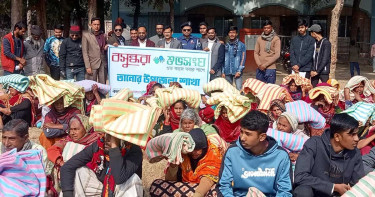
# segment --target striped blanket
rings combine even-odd
[[[269,128],[267,132],[267,135],[272,137],[275,139],[279,146],[280,146],[288,150],[289,151],[295,152],[299,152],[302,150],[304,143],[308,140],[302,137],[302,136],[284,132]]]
[[[91,80],[84,80],[80,81],[74,82],[76,84],[82,87],[83,87],[85,92],[88,92],[92,90],[92,87],[95,83],[98,87],[98,90],[101,94],[106,95],[110,91],[111,87],[108,85],[99,83],[95,81]]]
[[[162,109],[156,108],[152,108],[138,103],[134,103],[122,100],[119,100],[112,98],[109,99],[103,99],[100,105],[94,105],[91,112],[89,121],[93,126],[96,131],[100,132],[104,132],[118,138],[140,146],[146,146],[146,144],[151,132],[159,117]]]
[[[362,76],[354,76],[349,80],[345,86],[345,88],[349,88],[350,90],[350,100],[354,100],[355,98],[355,96],[353,92],[352,91],[359,86],[357,85],[363,81],[365,82],[365,85],[363,93],[365,97],[369,97],[371,94],[375,94],[375,88],[371,82],[366,77]],[[344,90],[343,90],[341,91],[340,92],[340,101],[345,101]]]
[[[326,101],[330,104],[334,102],[336,106],[338,102],[338,93],[337,89],[332,87],[326,86],[318,86],[320,87],[316,87],[309,91],[309,96],[311,100],[315,99],[316,98],[320,95],[323,95]]]
[[[245,92],[243,93],[248,94],[250,92],[255,96],[257,96],[266,84],[266,83],[263,82],[259,80],[252,78],[250,78],[246,80],[242,87],[242,92]]]
[[[375,118],[375,104],[371,103],[361,102],[357,102],[357,103],[353,105],[349,108],[342,112],[342,113],[346,113],[354,118],[358,121],[362,122],[362,125],[365,125],[368,119],[371,118],[370,121],[373,121]]]
[[[182,132],[178,132],[174,133],[170,133],[159,136],[152,139],[147,143],[146,150],[147,159],[148,159],[150,163],[160,162],[159,161],[166,157],[169,163],[176,164],[180,164],[183,162],[183,158],[181,154],[185,154],[189,153],[193,151],[195,147],[195,143],[192,138],[188,133]]]
[[[42,152],[39,150],[31,150],[18,152],[14,149],[0,155],[0,196],[9,197],[32,196],[37,196],[44,197],[46,188],[46,177],[43,166],[42,157]]]
[[[305,102],[300,100],[298,101],[290,102],[285,104],[286,110],[286,111],[294,114],[297,118],[299,123],[302,123],[309,122],[312,128],[317,129],[321,129],[325,127],[326,123],[326,119],[318,112],[308,104]]]
[[[371,172],[359,180],[359,182],[353,186],[350,190],[345,193],[342,197],[371,197],[375,196],[375,171],[373,171]]]
[[[207,104],[210,105],[217,105],[216,109],[215,110],[215,117],[217,120],[221,112],[221,110],[224,106],[227,110],[229,122],[233,123],[237,121],[247,114],[250,111],[251,107],[251,102],[249,98],[245,96],[243,96],[239,94],[234,94],[233,92],[225,91],[224,92],[215,94],[207,100]]]
[[[29,86],[29,84],[30,82],[28,77],[18,74],[10,74],[12,75],[2,76],[0,78],[0,84],[3,84],[3,89],[7,89],[10,87],[12,87],[18,91],[22,93],[24,93],[27,89]]]
[[[297,86],[301,86],[303,92],[304,91],[308,91],[313,88],[313,87],[310,80],[306,78],[302,77],[298,74],[292,74],[283,78],[282,85],[289,85],[289,84],[293,79]]]
[[[64,107],[72,106],[78,108],[84,115],[84,111],[83,100],[85,95],[82,87],[77,85],[73,83],[62,81],[56,81],[49,76],[45,74],[41,74],[33,76],[29,76],[30,83],[30,87],[33,93],[39,100],[39,104],[48,106],[50,105],[62,97],[64,98]]]
[[[228,91],[232,92],[236,94],[240,94],[240,92],[232,85],[225,79],[223,78],[217,78],[209,82],[203,86],[203,90],[205,93],[205,94],[209,95],[213,92],[217,92],[217,91],[221,92]]]
[[[194,109],[199,107],[201,100],[201,96],[199,92],[195,90],[193,90],[182,88],[178,88],[174,86],[173,87],[167,88],[160,88],[156,90],[155,95],[161,108],[165,109],[169,107],[179,100],[182,100],[186,102],[190,108],[194,108]]]
[[[113,99],[126,101],[133,102],[135,101],[133,97],[133,93],[130,89],[126,88],[122,89],[114,96],[111,98]]]

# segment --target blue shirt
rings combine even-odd
[[[181,43],[182,45],[182,49],[195,50],[202,50],[201,44],[199,40],[200,39],[194,36],[190,36],[189,39],[187,39],[183,36],[181,36],[177,38]]]
[[[60,47],[64,39],[63,37],[59,38],[54,37],[56,36],[52,36],[46,40],[44,47],[45,60],[49,66],[53,66],[58,67],[59,65],[59,53]]]

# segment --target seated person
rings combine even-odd
[[[92,90],[90,91],[85,92],[85,96],[84,103],[85,114],[86,116],[90,116],[91,109],[93,105],[96,105],[100,103],[102,98],[105,96],[103,95],[102,95],[98,92],[98,88],[97,84],[93,84],[92,86]]]
[[[202,129],[197,128],[190,131],[189,133],[195,143],[194,151],[190,153],[182,155],[184,160],[180,165],[170,164],[165,177],[165,180],[155,180],[152,185],[150,191],[151,196],[187,196],[188,193],[192,192],[194,193],[193,197],[204,197],[216,182],[217,184],[222,156],[219,149],[207,139]],[[183,190],[180,188],[189,188],[189,190]],[[170,188],[173,188],[172,192],[171,192]],[[176,192],[174,188],[177,188],[177,192]]]
[[[326,120],[326,124],[325,128],[328,128],[330,125],[332,118],[336,113],[336,107],[334,103],[327,100],[323,93],[319,95],[319,96],[312,100],[312,102],[311,107],[312,107],[322,115]]]
[[[344,102],[345,102],[345,109],[349,108],[352,105],[358,102],[363,101],[369,103],[374,103],[375,99],[375,89],[373,86],[366,77],[360,76],[353,76],[347,83],[344,89],[343,94],[340,95],[340,100]]]
[[[302,91],[302,87],[301,86],[297,86],[297,85],[293,79],[292,79],[288,84],[284,86],[288,91],[294,101],[300,100],[304,100],[306,96],[306,92],[304,91]]]
[[[332,86],[330,87],[333,87],[337,89],[339,92],[340,90],[340,86],[339,82],[335,79],[330,79],[326,82],[330,85]]]
[[[269,117],[270,123],[269,127],[272,128],[273,124],[279,117],[282,113],[286,111],[285,104],[282,100],[276,99],[270,103],[270,108],[267,113],[268,117]]]
[[[187,108],[187,103],[186,105],[185,101],[180,100],[176,102],[171,106],[170,105],[170,109],[163,110],[163,113],[165,118],[163,126],[163,131],[162,129],[161,134],[170,133],[179,128],[180,119],[181,115],[186,108]]]
[[[306,141],[303,148],[298,157],[295,170],[295,176],[294,180],[296,187],[294,191],[294,196],[298,197],[301,196],[322,196],[343,195],[352,186],[357,183],[359,179],[365,175],[362,159],[359,151],[356,147],[359,139],[357,135],[358,129],[358,121],[347,114],[343,113],[341,114],[336,114],[332,119],[331,125],[329,129],[326,129],[322,136],[315,136]]]
[[[134,197],[143,196],[143,191],[141,178],[142,164],[142,152],[139,146],[125,142],[124,145],[121,145],[121,140],[106,134],[106,135],[87,147],[67,161],[61,168],[61,188],[64,197],[77,196],[106,196],[110,197],[119,196]]]
[[[35,115],[33,107],[33,98],[27,93],[23,94],[16,89],[10,86],[9,86],[8,90],[8,94],[2,95],[3,100],[2,98],[0,101],[0,114],[3,124],[5,124],[11,120],[14,119],[20,119],[25,120],[28,124],[31,127],[34,122],[34,115]]]
[[[64,101],[62,96],[61,98],[56,101],[52,104],[51,111],[47,113],[47,114],[44,121],[43,128],[43,132],[39,135],[39,140],[42,146],[47,149],[64,137],[67,136],[68,130],[68,124],[71,118],[77,114],[80,114],[80,112],[77,108],[71,107],[64,108]]]
[[[227,108],[223,107],[222,107],[218,118],[215,122],[215,123],[213,124],[217,126],[219,130],[219,134],[225,141],[229,143],[233,142],[237,140],[240,134],[240,120],[234,123],[231,123],[228,118]]]
[[[253,110],[248,113],[241,121],[241,132],[240,137],[234,144],[229,147],[223,159],[219,181],[216,187],[219,189],[218,196],[246,196],[251,191],[262,193],[267,196],[292,196],[291,192],[292,188],[290,173],[290,160],[287,152],[278,146],[274,138],[267,136],[267,132],[269,123],[267,116],[261,112]]]
[[[362,159],[363,161],[365,174],[369,174],[367,173],[371,172],[375,170],[375,147],[372,147],[369,153],[365,155],[362,156]]]
[[[144,94],[140,97],[139,96],[138,102],[142,103],[143,104],[145,100],[149,97],[154,96],[156,89],[160,88],[164,88],[163,87],[160,83],[155,82],[157,81],[153,81],[149,83],[146,88],[146,93]]]

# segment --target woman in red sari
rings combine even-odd
[[[215,123],[213,124],[217,126],[219,130],[219,134],[226,142],[230,143],[238,139],[238,138],[240,134],[240,121],[242,120],[239,120],[233,123],[230,122],[228,118],[227,109],[224,107],[223,107],[218,118],[215,122]]]
[[[187,108],[187,104],[184,101],[180,100],[179,100],[172,105],[169,110],[164,110],[164,114],[165,118],[163,126],[163,129],[160,134],[171,133],[175,130],[179,128],[180,120],[182,112]]]

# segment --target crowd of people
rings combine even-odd
[[[242,79],[246,56],[246,47],[238,38],[238,29],[233,26],[228,29],[228,40],[226,44],[217,37],[215,28],[204,22],[200,23],[201,39],[191,35],[193,26],[189,21],[181,25],[182,36],[176,39],[172,37],[173,28],[160,24],[156,25],[156,35],[148,38],[145,26],[130,30],[131,40],[126,40],[122,35],[124,26],[122,18],[117,20],[109,36],[100,31],[100,18],[94,18],[90,21],[91,31],[82,33],[79,26],[71,25],[69,38],[62,38],[62,26],[55,26],[55,34],[44,42],[41,38],[41,29],[35,25],[30,30],[32,36],[24,42],[22,38],[28,28],[21,22],[16,24],[13,31],[3,38],[1,57],[4,73],[0,80],[3,89],[0,93],[0,124],[2,139],[0,146],[0,191],[12,192],[15,196],[144,196],[144,189],[142,183],[142,165],[145,157],[151,164],[166,159],[165,178],[154,180],[149,189],[150,196],[191,196],[195,197],[234,196],[261,197],[266,196],[371,196],[375,190],[375,82],[359,75],[348,80],[345,86],[341,87],[337,80],[329,78],[331,44],[322,35],[322,28],[317,23],[308,28],[306,21],[300,20],[298,24],[298,35],[291,40],[290,54],[293,73],[283,78],[282,84],[276,85],[276,62],[280,55],[280,39],[272,27],[272,22],[268,20],[263,24],[263,32],[256,42],[254,56],[257,65],[256,78]],[[110,45],[121,46],[156,47],[206,51],[211,53],[210,81],[202,86],[204,94],[184,87],[177,82],[171,82],[168,87],[152,80],[145,88],[145,94],[139,98],[133,98],[133,93],[126,87],[109,99],[107,95],[111,88],[107,84],[107,64],[106,51]],[[38,143],[29,140],[29,126],[42,128]],[[42,64],[43,60],[48,64],[50,75],[45,74]],[[356,67],[358,59],[351,55],[352,68]],[[30,175],[26,181],[21,174]],[[25,165],[17,165],[21,159]]]

